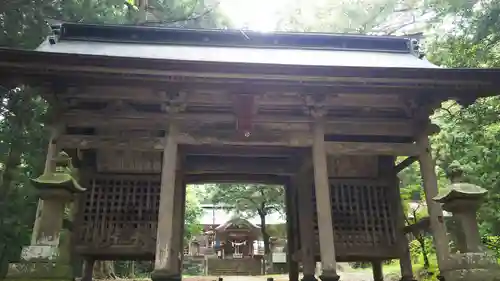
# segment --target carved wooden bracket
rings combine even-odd
[[[418,96],[414,98],[404,98],[400,97],[402,103],[408,116],[411,118],[421,120],[428,120],[429,116],[432,115],[435,110],[440,107],[441,103],[441,98],[433,98],[426,95],[421,95],[423,96]]]
[[[302,96],[304,104],[305,113],[315,119],[318,119],[324,117],[328,112],[327,108],[325,107],[326,101],[326,94],[318,93],[314,94],[306,94]]]
[[[177,113],[182,112],[186,109],[188,93],[185,91],[177,90],[174,90],[170,91],[163,91],[159,93],[164,97],[161,98],[165,101],[164,102],[162,106],[162,111],[163,111],[169,114],[173,114]]]

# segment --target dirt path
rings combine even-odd
[[[359,272],[340,272],[341,279],[339,280],[346,281],[373,281],[372,275],[370,271],[365,272],[361,271]],[[267,277],[265,276],[224,276],[222,281],[266,281]],[[201,276],[199,277],[184,277],[183,280],[188,281],[216,281],[218,277],[211,277]],[[288,275],[273,275],[274,281],[288,281]]]

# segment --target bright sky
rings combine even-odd
[[[226,15],[230,17],[236,28],[242,28],[246,27],[247,29],[266,32],[267,31],[273,31],[276,25],[276,15],[280,9],[281,9],[291,0],[254,0],[250,1],[246,0],[219,0],[219,6]]]

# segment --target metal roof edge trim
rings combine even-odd
[[[265,33],[250,31],[224,30],[217,30],[162,28],[120,25],[102,25],[62,23],[60,29],[52,28],[58,32],[59,40],[98,41],[102,42],[158,44],[237,47],[272,48],[284,48],[363,51],[380,52],[413,53],[413,43],[411,38],[392,36],[377,36],[341,34],[307,33]]]

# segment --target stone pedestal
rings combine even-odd
[[[475,252],[477,253],[472,253],[452,254],[446,262],[441,272],[441,275],[445,281],[500,281],[500,269],[497,261],[495,257],[486,253]]]
[[[72,280],[73,275],[71,266],[68,259],[60,256],[58,247],[47,245],[33,245],[22,248],[21,261],[18,263],[13,263],[9,265],[6,281],[16,280],[20,281],[37,280],[41,281],[64,280]]]
[[[496,259],[493,255],[488,254],[482,246],[476,219],[476,213],[479,207],[483,197],[487,191],[480,187],[472,184],[455,182],[433,199],[436,201],[443,204],[443,209],[453,213],[453,215],[459,223],[459,230],[464,234],[465,238],[464,245],[459,249],[459,253],[449,255],[440,269],[441,279],[445,281],[495,281],[500,280],[500,268]]]
[[[7,276],[5,280],[15,280],[22,281],[37,280],[42,281],[73,280],[73,275],[72,268],[67,247],[60,248],[60,239],[62,231],[62,225],[65,205],[72,201],[74,193],[85,191],[77,182],[76,169],[73,168],[71,160],[67,154],[60,152],[57,157],[54,155],[48,155],[47,167],[43,175],[33,180],[33,184],[37,189],[40,196],[40,200],[32,236],[32,245],[23,248],[21,255],[20,262],[9,265]],[[49,152],[55,153],[55,150],[49,146]]]

